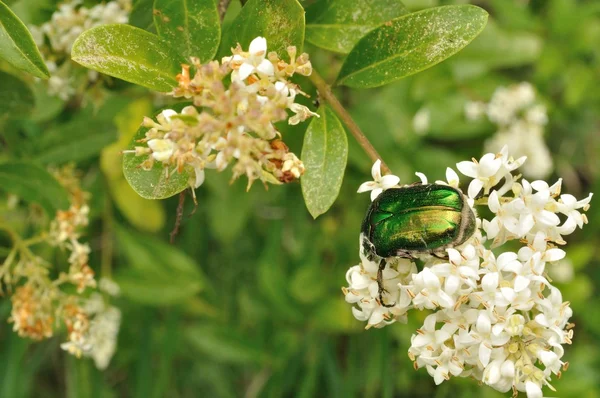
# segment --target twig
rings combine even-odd
[[[173,229],[170,234],[170,243],[173,244],[175,240],[175,238],[178,233],[180,228],[184,210],[185,198],[185,192],[187,191],[183,190],[185,191],[180,192],[179,197],[178,207],[177,207],[175,224]]]
[[[381,168],[383,174],[390,174],[391,172],[389,168],[365,135],[333,93],[331,88],[317,72],[313,68],[310,79],[316,87],[320,95],[331,107],[347,127],[356,140],[374,163],[377,159],[381,160]]]
[[[228,7],[231,1],[232,0],[219,0],[218,5],[218,10],[221,22],[222,22],[226,13]]]

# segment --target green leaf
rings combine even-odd
[[[120,270],[115,277],[116,282],[120,285],[123,295],[137,302],[149,305],[169,305],[178,304],[186,301],[202,290],[205,285],[205,278],[199,267],[192,259],[175,247],[152,237],[127,231],[123,228],[117,228],[117,237],[120,250],[125,256],[129,267]]]
[[[129,24],[147,31],[151,32],[155,32],[152,13],[154,0],[136,0],[133,4],[129,18]]]
[[[39,203],[50,217],[54,217],[57,210],[66,210],[69,206],[69,199],[66,191],[51,174],[41,167],[30,162],[16,161],[12,162],[0,164],[0,186],[3,191],[15,194],[25,201]]]
[[[153,168],[147,171],[141,168],[141,163],[149,157],[147,156],[136,156],[132,153],[127,153],[123,155],[123,171],[126,179],[133,189],[141,196],[147,199],[164,199],[177,194],[187,188],[190,175],[186,169],[181,173],[174,171],[171,166],[169,169],[169,175],[167,175],[166,167],[160,162],[155,162]],[[128,149],[133,149],[139,144],[137,140],[144,138],[148,128],[142,126],[136,133]]]
[[[88,68],[158,91],[167,92],[177,85],[176,76],[181,70],[181,64],[187,61],[158,36],[135,27],[123,24],[113,24],[98,26],[83,32],[74,43],[71,55],[74,61]]]
[[[264,361],[267,357],[260,349],[237,333],[235,329],[210,325],[198,325],[189,327],[185,331],[185,336],[191,347],[196,349],[210,357],[215,361],[227,363],[254,363]]]
[[[0,71],[0,120],[4,117],[10,117],[26,115],[33,109],[35,102],[33,93],[30,87],[24,82],[18,78],[10,74]]]
[[[102,149],[116,140],[116,133],[114,125],[109,122],[96,119],[79,118],[69,123],[59,125],[46,131],[43,136],[39,139],[36,146],[38,151],[33,157],[40,162],[46,164],[60,164],[73,161],[75,162],[91,158],[99,154]]]
[[[4,59],[13,66],[40,78],[47,79],[50,75],[41,55],[30,33],[21,21],[11,10],[7,5],[0,1],[0,58]]]
[[[397,0],[322,0],[316,2],[306,9],[306,40],[319,47],[329,50],[345,54],[349,53],[359,40],[374,28],[387,21],[409,13],[403,4]]]
[[[313,118],[305,134],[302,152],[302,158],[305,168],[305,172],[301,179],[302,192],[307,207],[312,216],[316,218],[327,211],[337,198],[342,182],[347,160],[348,150],[347,136],[341,123],[333,112],[327,107],[321,107],[319,111],[320,118]]]
[[[485,27],[488,15],[483,9],[470,5],[458,5],[433,8],[407,15],[388,22],[375,29],[362,38],[346,58],[338,77],[337,84],[358,88],[367,88],[380,86],[429,68],[456,53],[476,37]]]
[[[213,59],[219,46],[219,41],[221,33],[219,16],[216,5],[215,0],[154,0],[154,22],[159,36],[170,43],[182,54],[187,57],[198,57],[203,63]]]
[[[299,54],[303,48],[305,23],[303,7],[295,0],[249,0],[228,28],[224,34],[219,53],[224,56],[230,54],[230,49],[234,47],[239,43],[243,49],[247,50],[251,41],[256,37],[261,36],[266,38],[269,52],[275,51],[284,58],[288,46],[296,46]]]

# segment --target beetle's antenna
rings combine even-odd
[[[397,304],[396,303],[390,304],[385,304],[383,300],[383,292],[387,293],[383,286],[383,271],[386,267],[387,264],[385,258],[382,258],[381,262],[380,262],[377,274],[378,291],[379,295],[379,301],[381,305],[387,308],[393,307]]]

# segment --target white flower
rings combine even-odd
[[[264,59],[267,53],[267,43],[265,37],[256,37],[250,44],[249,49],[249,53],[247,57],[243,57],[239,55],[234,55],[233,60],[235,62],[241,62],[241,63],[237,72],[237,77],[240,80],[244,80],[254,73],[258,73],[263,75],[270,76],[274,75],[274,66],[268,59]]]
[[[147,142],[148,147],[152,150],[152,157],[158,161],[165,163],[168,163],[175,150],[175,143],[168,139],[152,139]]]
[[[413,128],[416,133],[420,135],[426,134],[430,127],[430,111],[427,107],[423,107],[417,112],[413,118]]]
[[[364,251],[369,248],[361,246],[359,254],[363,263],[350,269],[347,275],[348,288],[343,288],[347,301],[356,305],[352,310],[355,318],[368,322],[367,326],[384,327],[398,314],[404,319],[410,310],[431,310],[423,325],[412,337],[408,353],[416,368],[425,367],[437,385],[453,376],[471,377],[505,393],[511,390],[525,392],[528,397],[542,397],[544,385],[553,390],[550,383],[553,376],[558,376],[565,367],[563,345],[572,343],[573,331],[569,320],[573,313],[569,304],[547,276],[546,267],[564,259],[566,254],[563,237],[588,222],[584,213],[589,207],[591,194],[580,201],[568,194],[561,194],[561,179],[552,185],[540,180],[529,182],[511,174],[525,162],[523,158],[513,160],[505,146],[498,154],[485,154],[480,161],[462,162],[457,165],[460,172],[473,178],[469,190],[470,205],[487,205],[493,215],[475,223],[477,229],[461,248],[446,247],[447,259],[424,252],[411,253],[420,260],[419,273],[415,261],[403,258],[386,258],[383,287],[387,292],[383,294],[386,303],[394,302],[394,307],[389,309],[379,305],[377,275],[380,259]],[[360,191],[379,189],[375,196],[384,189],[378,163],[373,168],[374,181],[361,185]],[[523,84],[513,95],[522,105],[531,102],[532,87]],[[458,186],[458,177],[449,167],[445,177],[451,185]],[[427,183],[427,177],[421,173],[416,173],[423,183]],[[508,241],[512,241],[509,249],[502,246]],[[567,219],[561,225],[560,213]]]
[[[473,178],[468,188],[468,194],[469,198],[475,198],[485,186],[492,187],[496,185],[498,181],[495,181],[493,178],[498,172],[502,166],[502,159],[494,154],[488,153],[483,156],[479,161],[474,160],[460,162],[456,165],[459,171],[466,176]]]
[[[482,117],[486,110],[486,104],[480,101],[467,101],[465,105],[464,109],[467,120],[477,120]]]
[[[394,175],[390,175],[382,176],[380,166],[381,168],[381,162],[379,159],[373,164],[371,172],[373,179],[373,181],[362,183],[357,192],[360,193],[364,192],[371,191],[371,201],[375,200],[380,193],[387,189],[397,186],[400,181],[400,178]]]

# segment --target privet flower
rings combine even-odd
[[[497,87],[489,103],[478,102],[468,102],[465,106],[465,112],[467,119],[472,120],[478,119],[485,115],[498,129],[495,135],[485,143],[486,150],[494,152],[499,150],[506,144],[512,154],[518,156],[527,156],[528,162],[523,167],[523,173],[526,177],[537,178],[545,178],[552,172],[553,165],[549,150],[544,141],[544,127],[547,123],[548,119],[545,106],[537,101],[533,86],[529,83],[525,82],[507,87]]]
[[[87,297],[88,293],[97,286],[93,270],[88,264],[90,249],[89,245],[80,241],[88,222],[88,206],[89,194],[80,189],[79,178],[72,165],[51,171],[69,194],[71,207],[67,210],[59,210],[47,229],[38,236],[25,240],[19,239],[0,269],[0,281],[7,286],[15,286],[11,297],[12,307],[9,322],[13,322],[13,328],[20,336],[38,340],[52,337],[58,328],[64,325],[68,340],[60,345],[63,349],[77,357],[92,356],[99,370],[106,368],[114,352],[120,320],[120,311],[105,302],[105,297],[118,294],[118,286],[110,280],[102,279],[99,286],[103,296],[96,292]],[[45,243],[58,248],[67,254],[69,266],[67,272],[60,272],[55,280],[50,277],[51,264],[31,251],[29,245]],[[62,288],[69,285],[75,286],[76,293],[69,293]]]
[[[276,184],[289,182],[299,178],[304,172],[304,165],[288,148],[280,138],[274,123],[285,120],[292,125],[303,121],[312,116],[319,116],[295,101],[297,95],[305,95],[298,86],[287,79],[295,74],[310,75],[312,67],[307,54],[297,55],[295,46],[288,47],[289,62],[283,60],[274,52],[267,52],[266,38],[258,37],[250,43],[249,51],[243,51],[239,45],[232,51],[234,55],[223,58],[221,62],[213,61],[203,64],[196,58],[191,59],[193,65],[183,65],[181,74],[177,76],[179,84],[170,95],[193,100],[193,104],[178,112],[168,109],[157,116],[156,121],[149,118],[144,119],[143,126],[149,128],[144,139],[140,140],[143,145],[130,152],[147,157],[141,166],[148,171],[157,162],[164,165],[166,175],[190,169],[192,176],[189,186],[196,188],[203,184],[205,169],[215,169],[221,172],[230,166],[234,179],[244,175],[248,178],[248,189],[255,180]],[[190,71],[192,67],[195,72],[193,77]]]
[[[525,392],[528,397],[541,397],[544,386],[552,389],[551,380],[569,367],[563,358],[565,344],[571,344],[574,326],[568,322],[573,313],[568,301],[564,301],[561,293],[552,283],[547,274],[565,258],[565,237],[588,222],[585,214],[593,194],[579,200],[568,194],[561,194],[561,179],[551,185],[542,180],[530,181],[512,175],[526,159],[512,159],[505,146],[498,154],[486,154],[481,159],[457,163],[457,169],[470,179],[466,202],[474,209],[483,205],[493,213],[491,218],[480,217],[476,220],[477,230],[463,245],[446,250],[446,259],[427,254],[419,255],[419,265],[412,259],[387,257],[383,274],[384,302],[395,304],[388,309],[380,303],[377,276],[380,258],[365,252],[361,236],[360,262],[349,269],[346,275],[348,286],[342,289],[347,302],[353,304],[352,312],[358,320],[366,322],[366,328],[380,328],[397,321],[406,322],[408,311],[425,309],[433,311],[412,337],[408,354],[416,369],[425,367],[437,385],[453,376],[472,377],[500,391]],[[377,162],[372,172],[375,182],[364,183],[359,191],[392,188],[392,184],[382,184],[384,178],[400,181],[397,177],[381,177]],[[448,167],[446,181],[435,182],[458,187],[459,176]],[[511,240],[510,250],[503,245]],[[427,183],[426,177],[420,174],[422,182]]]
[[[99,25],[119,23],[124,24],[128,22],[131,5],[131,0],[117,0],[95,5],[90,8],[83,6],[80,0],[72,0],[60,4],[57,10],[52,14],[51,19],[40,26],[29,26],[34,39],[42,54],[52,76],[48,80],[48,94],[67,100],[90,83],[94,83],[98,78],[98,73],[94,71],[87,71],[83,68],[78,68],[70,59],[71,49],[76,38],[84,31]]]

